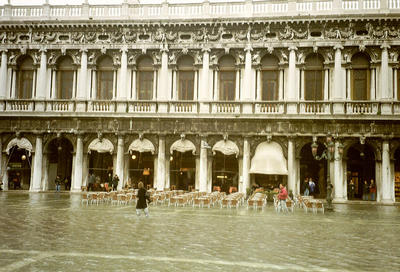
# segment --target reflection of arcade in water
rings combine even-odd
[[[29,190],[30,188],[32,159],[28,150],[24,149],[21,149],[15,146],[10,149],[7,166],[8,184],[8,190],[20,189]]]
[[[175,150],[170,158],[170,189],[187,190],[191,190],[195,188],[195,176],[196,166],[195,157],[191,151],[181,152]]]
[[[220,152],[216,152],[213,161],[213,177],[213,181],[212,186],[213,190],[220,190],[226,193],[230,193],[233,190],[237,191],[238,187],[238,161],[235,155],[226,155]],[[231,187],[235,187],[232,190]]]
[[[132,185],[136,188],[139,181],[143,182],[146,189],[148,186],[153,187],[154,171],[154,158],[151,152],[143,152],[143,153],[136,151],[131,151],[131,157],[129,161],[129,177],[131,180]]]

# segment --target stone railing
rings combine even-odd
[[[400,12],[400,0],[296,0],[292,1],[286,0],[267,0],[261,1],[243,0],[238,2],[213,2],[205,1],[201,3],[187,3],[171,4],[167,3],[157,4],[132,4],[124,3],[117,5],[90,5],[86,3],[79,5],[54,5],[44,4],[41,6],[19,6],[5,5],[0,7],[0,21],[19,21],[23,19],[40,20],[49,20],[53,19],[62,20],[102,20],[106,19],[121,20],[175,19],[201,19],[221,17],[226,18],[257,17],[261,16],[266,17],[286,16],[290,17],[298,15],[323,16],[327,15],[358,14],[364,13],[375,14],[395,14]]]
[[[141,115],[157,114],[159,116],[171,114],[186,116],[197,116],[213,114],[213,116],[232,116],[237,117],[250,115],[259,117],[271,115],[302,116],[328,116],[369,116],[400,115],[400,101],[302,101],[296,102],[274,101],[246,102],[224,101],[169,101],[165,102],[149,101],[119,101],[113,100],[109,101],[101,100],[90,101],[72,100],[41,100],[19,99],[7,99],[5,100],[0,100],[0,116],[14,116],[16,112],[30,112],[50,114],[61,114],[64,116],[72,115],[78,112],[82,114],[86,113],[90,114],[94,113],[120,115],[131,113]],[[287,109],[288,105],[295,106],[295,110],[288,113]]]

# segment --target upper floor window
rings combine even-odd
[[[320,54],[311,54],[305,59],[304,92],[304,98],[309,101],[316,100],[323,100],[324,75],[323,58]]]
[[[181,100],[193,100],[194,98],[194,78],[195,74],[193,68],[194,62],[192,57],[188,56],[182,56],[178,61],[178,99]]]
[[[33,59],[28,56],[24,56],[18,63],[17,71],[16,98],[21,99],[28,99],[32,98],[33,87],[34,81],[34,70]]]
[[[220,82],[219,91],[219,100],[224,101],[231,101],[235,100],[236,75],[235,66],[235,60],[232,56],[228,55],[222,57],[219,61],[219,84]]]
[[[154,75],[153,62],[151,58],[147,56],[144,56],[138,60],[137,84],[138,98],[138,100],[149,100],[153,99],[153,93]]]
[[[351,63],[352,67],[351,74],[351,96],[352,100],[370,100],[370,60],[368,56],[362,53],[356,53],[352,58]]]
[[[71,99],[72,97],[73,92],[74,76],[75,69],[71,57],[67,56],[65,56],[60,59],[57,64],[56,87],[56,98],[59,99]]]
[[[261,89],[261,100],[266,101],[271,101],[278,100],[279,98],[279,59],[272,55],[265,55],[261,61],[261,82],[262,80]]]
[[[97,99],[102,100],[109,100],[113,98],[114,74],[113,62],[110,56],[103,56],[98,60],[97,65],[97,91],[96,95]]]

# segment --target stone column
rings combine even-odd
[[[296,63],[296,53],[297,47],[291,46],[289,49],[289,60],[288,77],[287,92],[286,101],[288,102],[287,107],[287,113],[290,114],[297,114],[296,94]]]
[[[126,100],[127,98],[127,73],[128,69],[127,64],[127,51],[128,51],[127,47],[123,47],[121,50],[121,64],[120,73],[119,88],[117,91],[117,99],[120,100]]]
[[[37,192],[41,190],[42,178],[42,170],[43,150],[42,135],[38,134],[36,137],[35,152],[33,170],[33,178],[32,183],[30,187],[30,191]]]
[[[0,99],[5,99],[7,96],[7,54],[7,50],[2,50],[1,57],[0,77]]]
[[[389,67],[388,60],[389,62],[388,53],[388,49],[391,47],[385,43],[381,46],[382,51],[381,56],[380,82],[380,89],[382,103],[381,106],[381,113],[384,114],[391,114],[392,112],[392,107],[391,102],[393,98],[389,82],[390,83],[392,83],[389,76]]]
[[[288,140],[288,190],[292,190],[292,192],[295,192],[296,188],[295,189],[296,179],[296,173],[295,154],[295,145],[294,141],[295,141],[293,137],[289,137]]]
[[[158,155],[157,160],[157,179],[156,186],[157,190],[164,190],[165,182],[165,175],[166,177],[165,168],[165,136],[160,134],[159,139]]]
[[[382,183],[382,197],[381,201],[384,202],[388,202],[390,203],[394,201],[392,197],[391,190],[392,192],[391,187],[395,186],[394,185],[392,179],[391,181],[390,166],[390,160],[389,141],[386,139],[384,139],[382,145],[382,180],[381,185]]]
[[[46,96],[46,92],[47,78],[46,79],[47,71],[47,60],[46,49],[42,48],[43,49],[40,49],[41,54],[39,71],[38,72],[36,91],[36,97],[34,97],[40,101],[36,101],[35,107],[35,111],[44,111],[45,109],[45,104],[43,100],[45,100]]]
[[[81,49],[81,65],[79,79],[79,85],[78,87],[76,99],[77,99],[76,106],[76,111],[81,112],[86,111],[84,99],[85,101],[88,96],[86,92],[87,84],[87,49]]]
[[[168,105],[167,101],[168,97],[168,90],[170,89],[168,83],[168,51],[169,50],[166,49],[162,50],[161,64],[160,75],[160,84],[158,90],[157,96],[158,104],[158,111],[164,113],[168,112]]]
[[[118,135],[117,148],[117,157],[115,169],[115,174],[117,174],[119,178],[119,181],[117,189],[120,190],[123,188],[124,178],[124,136],[122,135]]]
[[[82,172],[83,166],[83,135],[80,133],[78,133],[77,136],[76,152],[75,156],[74,169],[74,179],[71,187],[71,191],[76,192],[81,191],[82,182],[83,176],[83,170]]]
[[[243,164],[242,173],[243,177],[242,179],[243,183],[242,194],[243,192],[246,196],[247,190],[247,188],[250,188],[250,172],[249,174],[250,166],[250,162],[251,164],[250,158],[251,154],[249,138],[247,137],[244,138],[243,151]],[[240,183],[240,179],[239,177],[239,181]]]
[[[200,85],[199,101],[206,101],[210,100],[209,81],[209,54],[210,50],[209,48],[205,48],[201,51],[203,52],[203,56],[202,60],[203,62],[202,67],[202,71]],[[206,112],[208,113],[208,108]]]
[[[208,145],[206,141],[206,138],[203,136],[201,140],[200,157],[200,164],[199,183],[199,191],[202,192],[207,192],[207,188],[208,168],[207,166],[208,162],[208,150],[207,152]]]
[[[251,51],[253,50],[249,44],[245,49],[245,65],[243,81],[243,89],[242,98],[241,100],[245,102],[242,106],[243,108],[243,113],[251,114],[252,112],[252,106],[251,101],[254,100],[254,96],[252,72],[252,56]]]
[[[342,165],[342,158],[340,154],[339,153],[339,148],[340,142],[336,140],[335,145],[334,168],[334,174],[332,177],[331,181],[333,184],[334,188],[334,200],[337,201],[343,201],[345,200],[344,193],[344,183],[345,185],[344,179]]]
[[[333,91],[332,96],[332,100],[334,100],[333,107],[333,113],[342,114],[344,113],[344,106],[345,94],[343,93],[342,82],[342,69],[342,56],[341,51],[344,47],[340,44],[334,46],[335,54],[334,64]]]

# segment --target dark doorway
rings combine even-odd
[[[303,194],[306,187],[305,182],[304,182],[306,178],[310,178],[314,181],[315,185],[315,189],[314,196],[317,198],[326,198],[326,182],[327,164],[327,160],[323,159],[319,161],[313,157],[311,147],[311,143],[307,143],[309,144],[304,145],[301,150],[300,157],[300,193]],[[322,143],[318,143],[317,155],[321,156],[324,150],[324,146]]]
[[[96,180],[94,187],[94,190],[102,190],[103,187],[104,189],[104,183],[110,183],[109,178],[109,174],[111,174],[111,178],[112,178],[113,170],[113,159],[111,154],[107,153],[100,153],[96,151],[91,151],[91,153],[89,156],[89,173],[94,173]]]
[[[372,149],[369,145],[365,144],[363,145],[358,143],[353,145],[348,149],[347,154],[347,184],[350,184],[351,179],[355,186],[355,199],[362,199],[363,194],[365,191],[370,192],[369,191],[363,181],[367,181],[367,185],[368,187],[372,178],[375,182],[375,157],[374,153]]]
[[[400,202],[400,148],[397,148],[394,155],[395,163],[395,167],[394,165],[395,171],[395,200],[396,202]]]
[[[171,189],[186,190],[190,190],[195,188],[195,180],[196,166],[195,157],[191,151],[183,152],[174,151],[171,158],[170,165],[170,185]]]
[[[61,189],[70,190],[71,181],[72,163],[72,157],[73,147],[71,143],[68,139],[64,138],[59,138],[52,140],[49,144],[47,157],[48,155],[48,178],[49,188],[55,188],[54,181],[57,175],[60,177],[63,182]]]
[[[224,192],[229,193],[238,190],[238,161],[235,155],[226,155],[220,152],[216,152],[213,161],[213,181],[212,186],[213,190],[218,189]]]
[[[145,188],[149,187],[153,187],[154,173],[154,156],[149,152],[145,152],[141,153],[136,151],[132,151],[129,163],[129,177],[131,181],[133,187],[136,188],[139,181],[143,181]]]
[[[32,158],[27,150],[23,149],[19,149],[16,145],[10,149],[10,154],[8,158],[8,163],[7,167],[8,175],[8,189],[11,190],[21,189],[25,190],[29,190],[30,186],[31,176]]]

